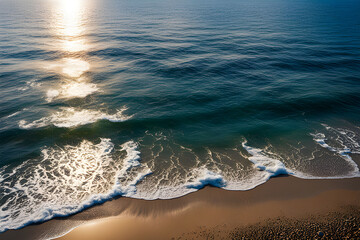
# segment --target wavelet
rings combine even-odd
[[[109,114],[96,110],[78,109],[71,107],[64,107],[59,111],[50,115],[51,116],[41,118],[37,120],[28,123],[26,120],[19,121],[19,127],[23,129],[40,128],[52,125],[56,127],[65,128],[69,128],[82,125],[93,123],[99,120],[107,120],[113,122],[120,122],[128,120],[131,116],[126,116],[123,112],[127,110],[126,106],[116,111],[118,112],[113,114]]]

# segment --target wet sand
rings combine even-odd
[[[212,187],[207,187],[197,192],[176,199],[151,201],[125,198],[119,198],[91,208],[70,217],[51,220],[41,224],[29,226],[19,230],[12,230],[0,235],[0,239],[39,239],[54,238],[61,235],[60,239],[173,239],[229,239],[274,238],[278,239],[311,238],[334,238],[341,236],[357,237],[359,233],[360,185],[360,178],[327,180],[305,180],[292,177],[277,177],[249,191],[228,191]]]

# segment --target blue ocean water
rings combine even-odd
[[[66,216],[118,196],[149,199],[178,197],[197,190],[208,184],[231,190],[249,190],[280,174],[287,174],[302,178],[336,178],[359,177],[360,149],[360,2],[356,0],[186,0],[182,1],[166,0],[0,0],[0,232],[47,220],[57,216]]]

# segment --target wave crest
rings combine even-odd
[[[204,168],[199,171],[199,177],[194,180],[184,185],[188,188],[191,188],[200,189],[206,186],[207,185],[211,185],[217,187],[224,187],[226,186],[226,182],[223,177],[223,176],[217,173],[215,173],[209,170]]]

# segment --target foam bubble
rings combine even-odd
[[[88,110],[84,109],[78,110],[71,107],[61,108],[61,111],[55,113],[47,117],[42,118],[29,123],[23,119],[19,123],[19,127],[24,129],[39,128],[51,125],[58,127],[68,128],[77,126],[82,125],[93,123],[99,120],[107,120],[113,122],[119,122],[127,120],[132,116],[127,116],[123,113],[128,109],[125,107],[121,108],[114,114],[108,114],[100,111],[94,110]]]
[[[114,145],[109,139],[101,139],[100,143],[96,144],[85,140],[76,146],[67,145],[63,147],[44,148],[40,158],[27,161],[12,169],[8,166],[0,168],[0,189],[2,193],[0,200],[1,205],[0,232],[10,229],[17,229],[31,223],[40,222],[59,216],[66,216],[82,210],[97,203],[101,203],[117,195],[132,196],[136,191],[136,184],[152,171],[146,167],[140,167],[140,152],[136,150],[137,144],[131,141],[121,145],[121,150],[115,150]]]

